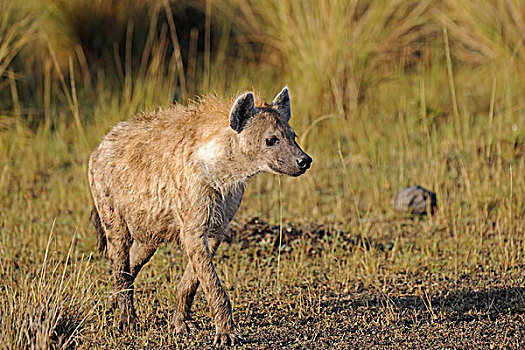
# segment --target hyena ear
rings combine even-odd
[[[286,85],[279,93],[275,98],[272,103],[280,114],[288,121],[290,120],[291,116],[291,108],[290,104],[291,104],[289,93],[289,89]]]
[[[252,92],[247,92],[236,99],[231,109],[229,117],[230,125],[232,129],[239,133],[241,132],[249,118],[251,118],[255,113],[254,96]]]

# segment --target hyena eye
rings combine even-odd
[[[279,140],[276,136],[272,136],[272,137],[266,139],[266,145],[268,146],[272,146],[276,144]]]

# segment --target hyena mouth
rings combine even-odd
[[[276,174],[282,175],[295,176],[299,176],[300,174],[295,175],[295,169],[291,169],[285,168],[286,167],[281,168],[273,164],[269,164],[269,167],[272,172]]]
[[[277,174],[286,175],[294,177],[298,177],[302,175],[308,170],[309,166],[304,168],[281,169],[271,165],[270,168],[273,172]]]
[[[293,174],[290,176],[297,177],[303,175],[308,169],[309,167],[308,168],[300,169],[299,172]]]

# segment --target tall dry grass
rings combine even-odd
[[[311,102],[307,109],[311,111],[314,105],[314,112],[335,112],[340,116],[345,118],[356,109],[367,87],[388,75],[388,70],[408,66],[423,59],[440,30],[433,19],[432,1],[336,1],[316,1],[287,2],[275,1],[230,1],[227,5],[237,8],[241,15],[230,19],[252,40],[268,46],[264,58],[281,66],[283,76],[278,78],[283,81],[288,80],[303,88],[298,91],[299,99]],[[311,122],[312,115],[307,120]]]
[[[88,322],[94,317],[94,308],[100,301],[100,297],[95,289],[94,282],[86,282],[86,278],[93,272],[89,258],[79,257],[72,258],[71,248],[65,259],[58,257],[50,246],[53,231],[44,253],[40,258],[40,267],[27,274],[20,268],[24,258],[13,256],[4,249],[10,245],[4,237],[0,238],[3,248],[2,253],[9,258],[3,260],[1,265],[0,274],[4,284],[2,289],[5,297],[0,304],[0,344],[3,348],[24,349],[48,349],[71,348],[82,343],[81,335]]]
[[[503,69],[514,72],[523,70],[524,57],[525,5],[522,1],[516,0],[504,1],[486,0],[473,2],[475,1],[445,1],[440,17],[443,22],[451,31],[453,41],[458,44],[454,51],[458,59],[474,64],[491,64],[497,69]]]

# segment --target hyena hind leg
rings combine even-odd
[[[175,310],[172,320],[175,326],[176,334],[186,334],[199,328],[191,317],[191,308],[200,282],[194,272],[193,267],[190,260],[187,265],[182,278],[178,285],[177,290]],[[207,238],[211,256],[213,257],[222,241],[222,238]]]
[[[131,246],[129,254],[130,266],[130,271],[133,284],[138,274],[146,263],[147,263],[156,251],[156,247],[145,245],[135,240]],[[110,296],[109,300],[109,304],[111,309],[116,309],[118,306],[118,293]]]
[[[124,222],[118,223],[114,222],[111,228],[107,233],[107,254],[111,264],[111,268],[114,281],[114,296],[118,303],[120,313],[119,318],[119,329],[123,330],[129,328],[136,326],[137,318],[133,303],[133,277],[130,268],[130,251],[131,239],[127,227]]]
[[[137,241],[134,241],[130,249],[130,270],[133,280],[135,280],[138,274],[146,263],[147,263],[156,251],[157,247],[152,245],[147,245]]]

